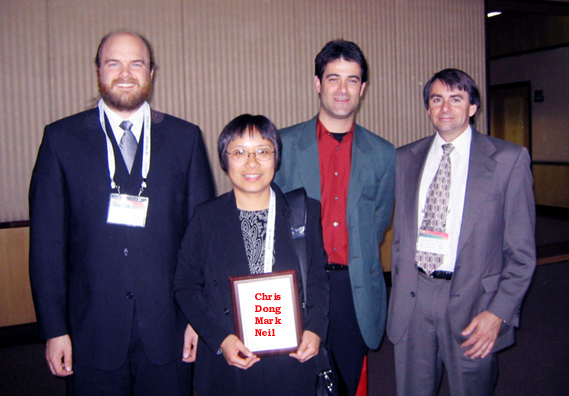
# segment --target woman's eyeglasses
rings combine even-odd
[[[226,152],[226,154],[230,155],[233,160],[237,162],[246,162],[251,154],[253,154],[257,161],[267,161],[271,159],[276,151],[271,151],[267,149],[257,149],[256,151],[252,152],[242,149],[235,149],[230,152]]]

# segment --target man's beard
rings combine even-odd
[[[108,106],[119,111],[132,111],[136,110],[146,101],[150,94],[152,86],[151,81],[150,78],[145,86],[140,86],[137,80],[131,79],[125,80],[117,79],[112,82],[110,86],[105,84],[99,79],[98,84],[101,97]],[[132,92],[119,92],[117,93],[112,90],[113,86],[120,83],[135,83],[140,88]]]

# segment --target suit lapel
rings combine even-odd
[[[142,159],[144,148],[144,126],[143,128],[132,168],[130,174],[128,174],[124,161],[119,161],[119,157],[123,159],[117,144],[117,149],[116,153],[117,159],[117,170],[118,170],[120,162],[122,170],[121,171],[129,191],[139,191],[142,178]],[[163,146],[162,142],[164,138],[163,120],[165,114],[151,110],[151,144],[150,169],[147,178],[151,177],[152,167],[152,157],[157,158]]]
[[[142,148],[142,142],[139,142],[139,147],[134,162],[131,174],[138,177],[129,177],[126,167],[123,160],[111,127],[105,115],[106,128],[108,136],[113,146],[115,155],[116,166],[115,181],[120,185],[129,189],[133,188],[137,189],[140,183]],[[107,156],[106,139],[104,136],[104,132],[100,124],[98,107],[87,113],[86,112],[85,128],[82,129],[95,148],[104,158],[105,164],[107,163]],[[163,122],[164,114],[156,111],[152,111],[151,118],[151,134],[152,136],[151,157],[159,153],[162,146],[161,143],[164,138]]]
[[[156,111],[151,110],[151,137],[152,135],[151,144],[152,144],[151,149],[151,155],[157,154],[162,146],[161,143],[164,138],[165,138],[164,134],[165,132],[162,127],[164,126],[163,120],[164,118],[164,114]]]
[[[473,229],[482,209],[484,203],[490,191],[491,181],[494,176],[497,166],[497,162],[491,157],[496,150],[495,146],[485,136],[474,130],[473,129],[472,136],[468,175],[463,213],[457,255],[458,258],[460,253]]]
[[[402,189],[405,193],[405,198],[403,204],[409,220],[407,223],[408,231],[410,240],[415,241],[417,235],[418,225],[418,210],[419,204],[418,199],[420,184],[422,177],[423,170],[428,153],[434,139],[434,134],[432,137],[421,140],[414,146],[410,150],[412,155],[404,163],[402,167],[402,173],[397,175],[398,183],[402,183]]]
[[[85,125],[80,130],[92,144],[100,161],[104,164],[104,168],[108,170],[108,165],[107,142],[104,131],[100,124],[98,107],[86,113]],[[105,115],[105,126],[107,135],[112,145],[115,158],[115,171],[114,180],[117,185],[121,186],[121,192],[126,192],[128,179],[128,173],[118,146],[111,127]],[[110,176],[107,170],[107,175],[110,183]]]
[[[348,219],[351,213],[356,209],[360,197],[366,180],[370,174],[369,167],[374,158],[371,158],[372,150],[367,138],[356,123],[354,130],[353,142],[352,147],[351,166],[348,192],[347,213]]]
[[[304,186],[307,191],[308,196],[315,197],[320,201],[321,193],[320,172],[318,146],[316,130],[316,125],[317,117],[314,118],[303,125],[302,129],[298,131],[299,135],[294,152],[295,161],[298,165],[298,176],[301,182],[300,185]]]
[[[85,127],[86,128],[82,129],[98,152],[103,155],[106,161],[107,156],[106,145],[106,140],[104,132],[100,124],[99,117],[99,113],[97,108],[96,108],[86,113]],[[105,116],[107,130],[112,133],[112,132],[108,123]],[[112,139],[112,135],[110,138]]]
[[[152,158],[157,159],[164,146],[161,142],[165,139],[164,133],[166,132],[163,127],[164,114],[156,111],[152,111],[151,116],[151,125],[150,129],[151,139],[150,167],[147,179],[152,178]],[[128,173],[124,161],[120,161],[122,170],[126,180],[129,191],[139,191],[142,178],[142,160],[144,148],[144,127],[143,127],[133,165],[130,175]],[[117,144],[117,160],[118,162],[118,156],[122,156]],[[119,166],[117,162],[117,169]]]

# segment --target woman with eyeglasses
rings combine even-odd
[[[175,280],[175,296],[184,314],[199,336],[193,384],[202,396],[219,395],[285,395],[289,396],[314,395],[317,372],[314,358],[318,353],[321,340],[325,338],[328,322],[329,281],[323,266],[327,263],[322,241],[319,202],[308,198],[305,237],[307,271],[306,304],[302,318],[302,336],[297,350],[289,354],[259,357],[250,351],[236,334],[230,277],[291,270],[296,270],[298,294],[303,295],[299,260],[295,251],[291,234],[290,209],[285,196],[272,181],[280,163],[281,142],[275,127],[265,116],[244,114],[235,118],[222,131],[218,140],[218,153],[221,167],[228,175],[233,187],[231,191],[197,207],[182,244]],[[271,240],[266,236],[275,235]]]

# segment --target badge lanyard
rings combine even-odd
[[[138,196],[147,188],[146,179],[149,172],[150,166],[151,138],[151,127],[150,117],[151,113],[149,104],[146,101],[143,105],[143,147],[142,180],[140,190]],[[111,183],[110,185],[112,189],[117,189],[120,195],[120,186],[117,185],[114,180],[114,176],[116,171],[115,157],[112,143],[107,133],[106,126],[104,108],[102,99],[100,99],[98,104],[100,123],[106,137],[108,166]]]
[[[265,246],[264,269],[264,273],[268,273],[272,272],[274,243],[275,227],[276,198],[274,191],[270,188],[270,197],[268,214],[266,235]]]

